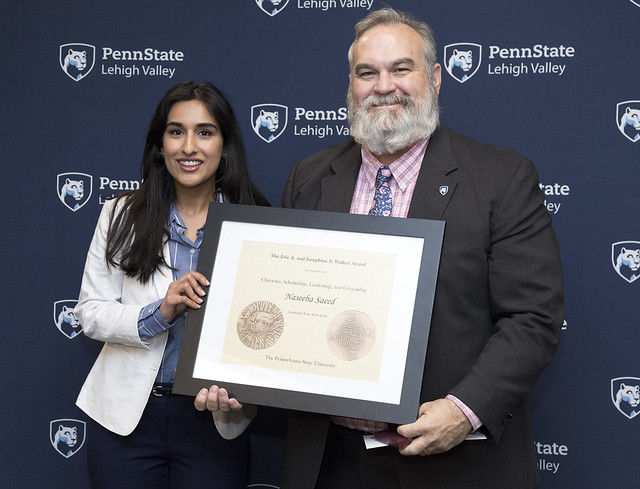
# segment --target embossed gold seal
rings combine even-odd
[[[237,320],[237,331],[240,341],[246,346],[254,350],[259,350],[267,348],[273,345],[279,338],[283,332],[284,324],[283,315],[276,305],[268,301],[257,301],[250,304],[243,309]]]
[[[357,360],[368,354],[374,345],[376,337],[376,328],[372,319],[366,314],[360,311],[352,310],[348,310],[339,314],[332,319],[329,325],[327,333],[327,342],[332,353],[341,359],[349,361]]]

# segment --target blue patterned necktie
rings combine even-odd
[[[378,170],[376,177],[375,186],[374,204],[373,208],[369,211],[369,215],[390,216],[392,211],[392,203],[391,192],[389,184],[392,176],[389,166],[381,166]]]

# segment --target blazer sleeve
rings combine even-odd
[[[523,158],[501,197],[492,207],[490,241],[487,266],[491,313],[494,323],[493,332],[467,375],[450,392],[467,404],[479,417],[493,438],[499,440],[504,426],[521,400],[533,386],[542,370],[552,361],[558,342],[563,318],[562,273],[558,246],[551,224],[551,218],[542,205],[542,194],[538,185],[538,177],[532,163]]]
[[[123,288],[125,280],[136,280],[127,277],[119,267],[108,266],[105,258],[106,240],[111,214],[115,201],[111,200],[105,203],[99,217],[86,259],[78,303],[75,310],[86,336],[100,341],[147,349],[149,347],[139,338],[137,323],[142,304],[123,304]]]
[[[239,413],[230,411],[226,412],[218,411],[212,412],[212,417],[218,432],[223,438],[228,440],[233,439],[239,436],[244,432],[255,417],[257,413],[257,406],[248,404],[244,404],[242,411]]]

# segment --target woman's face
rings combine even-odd
[[[163,150],[166,167],[173,179],[177,192],[188,190],[210,190],[212,194],[214,190],[215,174],[218,168],[223,150],[223,140],[218,123],[203,103],[197,100],[190,100],[175,103],[168,114],[167,123],[163,137]]]

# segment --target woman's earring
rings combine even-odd
[[[165,156],[165,154],[163,150],[161,148],[160,152],[162,157],[164,158]]]

